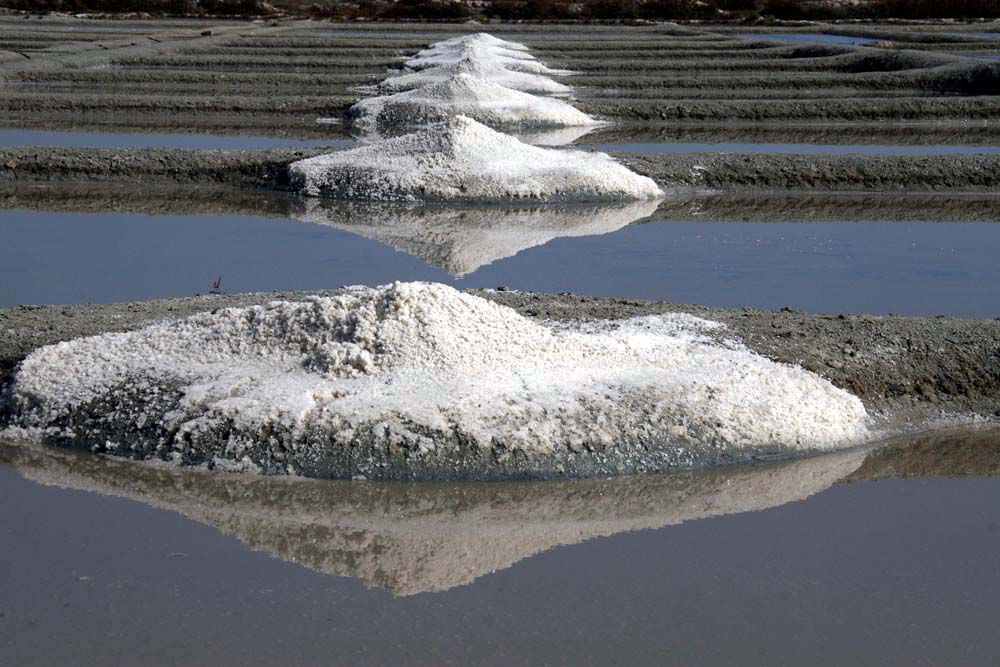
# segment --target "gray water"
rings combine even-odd
[[[148,665],[625,665],[993,665],[1000,651],[995,625],[1000,588],[1000,486],[996,478],[977,477],[837,482],[865,460],[852,453],[777,466],[684,476],[569,483],[430,485],[247,480],[144,466],[0,444],[0,528],[5,538],[0,563],[0,665]],[[996,470],[996,436],[969,444],[965,475]]]
[[[297,148],[353,145],[354,141],[335,139],[308,139],[250,136],[228,136],[197,134],[167,134],[97,133],[19,129],[0,129],[0,147],[92,147],[115,148],[173,148],[245,150],[275,148]]]
[[[905,155],[1000,154],[1000,146],[964,145],[895,145],[776,143],[753,143],[677,142],[652,142],[650,143],[625,143],[582,145],[578,147],[607,151],[652,153],[734,152],[764,154],[837,154]]]
[[[821,33],[736,33],[735,37],[746,39],[766,41],[783,41],[797,43],[807,43],[849,45],[862,45],[877,40],[852,36]]]
[[[142,133],[114,133],[11,129],[0,129],[0,147],[92,147],[115,148],[167,148],[239,150],[250,150],[275,148],[351,147],[357,143],[352,139],[305,139],[301,138],[233,135]],[[1000,146],[951,144],[913,145],[807,143],[715,142],[632,142],[587,144],[584,138],[572,147],[581,149],[659,154],[709,152],[734,152],[764,154],[860,154],[887,155],[931,155],[1000,154]],[[573,140],[573,131],[560,130],[545,132],[521,133],[521,138],[529,143],[558,144]],[[562,134],[567,135],[565,140],[559,139]]]
[[[440,221],[425,212],[424,224],[387,237],[382,222],[395,229],[383,210],[376,208],[370,225],[352,208],[341,228],[290,219],[243,216],[207,216],[55,213],[9,210],[0,212],[0,307],[24,303],[76,303],[139,300],[208,292],[215,277],[222,274],[224,289],[235,292],[331,288],[346,284],[382,284],[396,280],[430,280],[468,288],[506,286],[514,289],[661,300],[717,306],[773,308],[789,306],[815,312],[854,312],[999,317],[1000,225],[993,223],[890,222],[804,222],[772,223],[655,221],[628,225],[628,216],[613,223],[626,225],[608,233],[568,237],[581,230],[558,228],[538,246],[524,247],[507,236],[519,224],[537,225],[536,219],[503,212],[484,218],[490,232],[478,241],[445,226],[455,208],[445,208]]]

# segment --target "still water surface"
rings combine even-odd
[[[992,665],[1000,650],[995,624],[1000,588],[1000,483],[1000,435],[995,430],[971,437],[952,435],[907,440],[881,458],[854,451],[789,463],[668,476],[560,483],[433,485],[279,480],[203,474],[0,443],[3,548],[0,561],[0,663],[15,665],[187,664],[476,665]]]
[[[856,312],[993,317],[1000,315],[996,285],[1000,284],[1000,226],[994,223],[892,222],[794,222],[772,223],[670,221],[653,215],[649,222],[630,224],[634,215],[626,208],[622,217],[605,214],[596,226],[553,225],[538,231],[539,220],[498,209],[495,218],[459,219],[423,217],[400,222],[380,216],[368,221],[356,215],[326,216],[324,224],[286,218],[73,213],[0,210],[0,307],[24,303],[76,303],[136,300],[207,293],[215,276],[223,275],[223,287],[230,292],[321,289],[347,284],[382,284],[396,280],[432,280],[464,287],[492,287],[661,300],[717,306],[776,308],[789,306],[815,312]],[[522,235],[526,225],[539,235]]]

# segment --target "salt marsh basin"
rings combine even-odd
[[[1000,305],[996,298],[1000,211],[1000,30],[995,22],[576,25],[107,20],[0,16],[0,421],[20,428],[0,443],[4,577],[0,575],[0,664],[568,664],[990,664],[999,651],[992,625],[997,594]],[[613,191],[663,195],[626,201],[573,201],[549,179],[533,191],[485,163],[502,143],[506,155],[564,156],[600,150],[644,186]],[[379,460],[350,431],[349,392],[385,399],[404,385],[421,387],[407,399],[408,423],[391,404]],[[416,188],[409,167],[395,169],[395,202],[337,198],[358,177],[351,151],[371,145],[365,171],[426,153]],[[339,435],[341,459],[297,459],[280,429],[292,412]],[[412,134],[412,117],[437,121],[459,108],[508,142],[481,130],[470,144],[458,131],[387,151],[377,143]],[[432,452],[434,428],[488,445],[486,459],[446,459],[448,466],[408,465],[404,450]],[[426,191],[449,197],[468,174],[488,179],[497,201],[423,201]],[[673,437],[704,433],[732,448],[656,447],[651,426]],[[311,193],[290,178],[290,164],[332,154]],[[638,445],[614,462],[609,427],[577,429],[598,413]],[[500,84],[545,97],[545,119],[582,125],[536,128],[538,104],[519,95],[494,96]],[[745,447],[774,424],[796,448]],[[277,415],[247,442],[253,400]],[[389,99],[409,85],[486,79]],[[655,421],[654,403],[686,418],[670,425]],[[600,172],[573,193],[606,194]],[[483,114],[474,100],[500,101],[503,113]],[[526,192],[545,194],[553,201],[507,199]],[[759,411],[763,395],[787,411]],[[560,457],[537,455],[556,438]]]

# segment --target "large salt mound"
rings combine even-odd
[[[438,284],[408,283],[376,288],[351,288],[341,296],[220,310],[127,333],[101,335],[37,349],[22,362],[8,396],[15,424],[5,436],[89,445],[99,450],[195,463],[214,459],[254,464],[270,472],[325,472],[385,477],[461,475],[462,465],[479,466],[476,475],[552,470],[562,463],[597,471],[659,468],[745,456],[758,451],[829,450],[867,437],[867,415],[859,399],[801,368],[771,362],[732,341],[715,342],[722,325],[685,315],[661,315],[624,321],[555,326],[530,320],[507,308]]]
[[[458,115],[464,115],[495,128],[522,127],[556,127],[597,125],[602,123],[562,100],[538,96],[518,91],[476,76],[460,72],[451,77],[407,91],[360,100],[350,108],[349,113],[354,122],[363,129],[375,132],[384,127],[399,127],[423,125],[448,119]]]
[[[292,163],[288,168],[291,186],[305,194],[345,199],[380,201],[464,201],[497,202],[520,200],[549,201],[613,201],[654,198],[663,194],[651,179],[635,174],[605,154],[534,147],[464,117],[458,117],[418,132]]]
[[[606,234],[654,214],[660,200],[645,200],[629,203],[516,206],[453,206],[445,204],[393,204],[346,202],[312,198],[304,199],[299,210],[291,214],[294,219],[331,226],[376,240],[395,249],[417,257],[456,276],[463,276],[497,260],[512,256],[526,249],[544,244],[556,238]]]

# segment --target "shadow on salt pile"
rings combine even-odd
[[[762,510],[805,499],[838,483],[936,476],[1000,476],[1000,428],[955,429],[894,438],[877,449],[854,450],[793,461],[660,475],[550,482],[411,484],[258,478],[138,464],[39,446],[0,443],[0,461],[37,483],[121,497],[173,512],[236,537],[250,548],[325,574],[352,577],[399,595],[441,591],[465,584],[552,548],[630,531],[658,528],[706,518]]]
[[[374,240],[418,258],[459,278],[495,261],[514,256],[525,249],[543,245],[556,238],[607,234],[649,217],[657,211],[659,200],[647,200],[628,203],[524,206],[453,206],[445,204],[395,204],[339,201],[310,198],[293,202],[290,218],[329,226]]]

